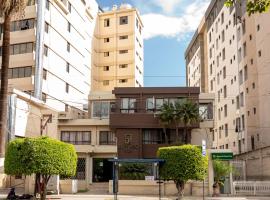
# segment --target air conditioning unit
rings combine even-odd
[[[74,118],[71,112],[59,112],[58,115],[58,119],[61,120],[70,120]]]

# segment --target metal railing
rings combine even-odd
[[[240,195],[257,196],[269,196],[270,194],[270,181],[234,181],[233,184],[233,194],[236,195]]]

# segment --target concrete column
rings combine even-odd
[[[92,158],[90,154],[88,157],[87,155],[87,162],[88,160],[87,165],[87,178],[86,182],[87,180],[87,185],[91,184],[93,183],[92,179],[93,181],[93,156]]]

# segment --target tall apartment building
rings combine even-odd
[[[88,103],[88,96],[90,89],[90,82],[92,49],[91,44],[98,10],[98,6],[95,0],[80,0],[76,1],[68,0],[28,0],[23,18],[16,18],[12,19],[11,28],[11,53],[9,77],[9,85],[26,92],[46,102],[46,104],[60,111],[64,111],[69,109],[69,107],[73,107],[83,110],[83,105]],[[0,45],[3,37],[0,34]]]
[[[92,62],[92,90],[97,91],[112,91],[114,87],[143,87],[143,42],[142,33],[143,25],[139,14],[136,8],[132,8],[129,4],[122,4],[120,7],[114,6],[111,11],[99,12],[95,30],[95,37],[93,45],[94,49],[94,56]]]
[[[270,44],[270,29],[269,22],[270,12],[248,16],[246,12],[246,1],[243,1],[235,6],[230,8],[225,7],[223,1],[212,0],[200,25],[188,47],[185,54],[186,62],[187,86],[199,86],[203,92],[215,93],[215,127],[212,135],[213,147],[221,149],[232,149],[235,154],[239,154],[247,152],[270,145],[269,138],[270,122],[267,116],[270,111],[270,86],[267,82],[270,77],[270,54],[266,52]]]

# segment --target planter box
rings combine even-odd
[[[60,180],[60,193],[65,194],[76,194],[78,191],[78,180]]]

